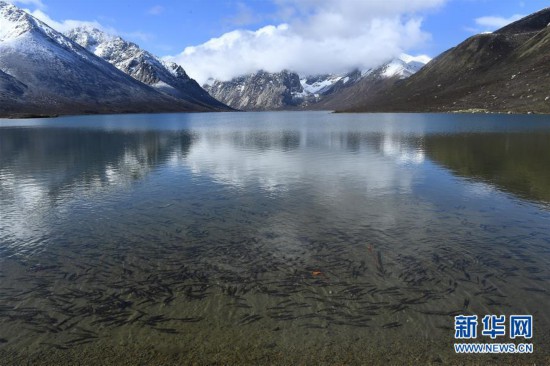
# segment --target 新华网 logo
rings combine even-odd
[[[481,330],[480,335],[494,340],[500,337],[506,337],[506,333],[510,339],[516,339],[521,338],[528,340],[533,338],[533,319],[532,315],[513,315],[509,316],[507,324],[505,315],[486,315],[479,321],[478,315],[460,315],[455,317],[454,332],[455,339],[462,340],[470,340],[478,338],[478,327],[481,322]],[[510,343],[458,343],[454,345],[456,353],[533,353],[533,343],[520,344]]]

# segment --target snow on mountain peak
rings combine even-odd
[[[94,63],[96,63],[100,61],[91,57],[89,53],[63,35],[18,7],[0,0],[0,42],[7,44],[16,44],[29,50],[50,48],[54,44],[61,46],[65,51],[72,52],[82,58]]]
[[[146,56],[150,59],[155,57],[142,50],[136,44],[126,41],[120,37],[106,33],[96,28],[90,27],[78,27],[66,32],[66,36],[68,37],[97,56],[109,60],[113,59],[126,60],[139,56]]]
[[[186,73],[181,66],[171,62],[164,61],[147,51],[142,49],[136,44],[125,40],[118,36],[109,34],[92,27],[79,27],[66,32],[66,36],[92,53],[108,62],[121,71],[137,80],[150,86],[162,93],[178,98],[220,108],[227,108],[215,100],[192,79]]]
[[[398,77],[403,79],[409,77],[420,70],[423,66],[432,59],[426,55],[417,56],[413,56],[405,54],[401,54],[400,56],[376,68],[372,68],[359,71],[354,71],[344,74],[336,74],[312,77],[313,76],[302,76],[301,79],[302,86],[305,94],[322,94],[331,90],[335,85],[339,83],[343,85],[349,82],[354,83],[361,79],[373,74],[386,78]]]
[[[1,1],[0,2],[0,41],[5,41],[16,38],[29,31],[33,26],[32,18],[27,14],[11,4]]]
[[[382,67],[383,70],[381,74],[382,76],[390,78],[391,77],[398,77],[402,79],[407,78],[411,76],[417,72],[426,64],[432,59],[427,56],[423,55],[414,57],[406,54],[401,54],[400,56],[392,60]]]
[[[226,82],[209,79],[204,85],[216,98],[238,109],[252,110],[263,109],[278,109],[297,105],[304,106],[311,105],[352,86],[358,83],[374,83],[380,80],[397,78],[402,79],[407,78],[421,69],[431,59],[426,56],[412,56],[404,54],[384,64],[365,70],[352,70],[346,73],[339,73],[319,75],[299,75],[291,72],[299,82],[299,84],[284,83],[282,77],[276,73],[267,74],[260,71],[249,75],[236,78]],[[279,104],[266,105],[265,101],[274,98],[272,84],[278,79],[278,84],[284,87],[278,91],[277,98],[289,92],[292,98],[277,99]]]
[[[99,44],[115,40],[117,38],[115,36],[108,34],[96,28],[88,26],[83,26],[72,29],[65,34],[65,35],[83,47],[89,50],[94,50]]]
[[[398,58],[406,63],[416,62],[424,64],[426,64],[432,60],[429,56],[425,55],[413,56],[406,54],[402,53]]]
[[[121,70],[139,80],[148,84],[152,84],[159,81],[153,70],[161,70],[165,68],[172,73],[158,58],[146,51],[141,49],[138,45],[127,41],[118,36],[112,35],[92,27],[79,27],[66,32],[66,36],[96,55],[106,60]]]

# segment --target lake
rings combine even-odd
[[[550,116],[410,114],[333,114],[326,112],[276,112],[272,113],[236,113],[88,116],[27,120],[0,120],[0,359],[7,363],[172,364],[353,364],[496,363],[503,364],[550,363]],[[458,355],[454,353],[455,315],[489,315],[532,315],[534,320],[533,355]],[[522,343],[505,336],[495,341]],[[494,342],[489,338],[479,336],[477,342]]]

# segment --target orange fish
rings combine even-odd
[[[324,274],[320,271],[313,271],[312,274],[314,276],[318,276]]]

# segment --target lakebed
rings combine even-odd
[[[113,363],[285,364],[444,363],[548,363],[550,355],[550,291],[550,118],[543,116],[432,114],[333,114],[325,112],[275,112],[91,116],[0,121],[0,359],[9,363]],[[534,317],[534,354],[466,356],[454,354],[454,316],[459,315],[530,315]],[[493,342],[480,336],[478,342]],[[505,337],[500,342],[518,342]]]

